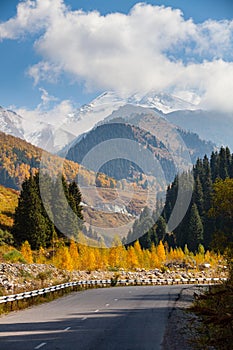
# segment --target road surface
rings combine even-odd
[[[136,287],[122,287],[95,289],[73,293],[59,299],[24,310],[12,313],[0,318],[0,350],[30,350],[34,349],[49,350],[132,350],[160,350],[169,313],[180,291],[185,286],[140,286]]]

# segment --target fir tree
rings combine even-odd
[[[203,215],[203,211],[204,199],[202,186],[200,180],[199,176],[198,174],[195,180],[193,195],[192,201],[196,204],[199,212],[201,216]]]
[[[161,215],[157,221],[156,228],[157,237],[159,241],[163,240],[166,234],[166,224],[165,220]]]
[[[33,249],[37,249],[41,246],[45,247],[48,241],[48,237],[52,235],[51,234],[52,226],[48,217],[45,213],[42,201],[39,193],[38,182],[38,175],[34,176],[31,175],[29,179],[25,180],[22,186],[22,190],[20,194],[18,205],[16,209],[13,229],[13,233],[16,243],[20,245],[23,241],[28,241],[32,248]]]
[[[225,148],[221,147],[219,154],[219,177],[223,180],[225,180],[228,176],[228,165],[227,156],[227,152]]]
[[[188,231],[187,244],[189,249],[193,251],[197,251],[199,244],[201,244],[203,241],[203,227],[202,223],[196,204],[193,204],[191,208],[189,223],[188,228],[189,233]]]

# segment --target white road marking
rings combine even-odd
[[[72,328],[70,327],[68,327],[63,330],[65,331],[67,331]]]
[[[81,320],[83,321],[87,319],[87,317],[83,317]]]
[[[105,304],[106,308],[107,307],[111,304]]]
[[[40,344],[33,349],[37,350],[44,346],[45,344],[46,346],[46,343],[42,343]]]
[[[114,298],[114,301],[118,301],[117,297],[115,300]]]
[[[95,313],[99,312],[99,309],[97,309],[96,308]]]

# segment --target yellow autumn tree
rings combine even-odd
[[[101,259],[99,266],[100,264],[100,268],[105,269],[107,269],[109,267],[108,258],[108,249],[103,247],[101,248],[99,248],[100,254],[100,261]]]
[[[139,265],[137,257],[135,250],[133,246],[130,246],[127,251],[127,268],[130,269],[134,269],[138,267],[139,267]]]
[[[122,244],[120,239],[119,236],[116,235],[113,240],[112,245],[113,246],[109,249],[108,258],[108,262],[109,266],[113,268],[117,268],[121,267],[122,259],[122,254],[124,254],[124,250],[122,248]]]
[[[44,264],[46,261],[45,253],[45,249],[41,246],[39,249],[38,254],[36,260],[37,263],[40,264]]]
[[[145,249],[142,251],[143,257],[143,266],[140,266],[145,268],[148,269],[151,267],[151,253],[149,249]]]
[[[70,244],[69,251],[72,262],[72,265],[74,270],[78,270],[80,266],[80,259],[78,251],[77,245],[73,239],[71,239]]]
[[[28,241],[27,240],[22,244],[21,249],[21,253],[24,258],[26,261],[26,262],[30,264],[33,263],[33,257],[31,247]]]
[[[94,248],[90,248],[90,246],[87,252],[88,254],[88,265],[87,269],[90,271],[95,270],[96,268],[96,260]]]
[[[134,247],[135,253],[137,257],[139,267],[142,267],[140,268],[144,267],[143,264],[144,266],[143,259],[143,255],[141,247],[139,242],[138,240],[134,243]]]
[[[90,251],[90,247],[87,246],[82,244],[78,244],[78,248],[80,259],[80,269],[83,270],[89,270],[90,268],[90,263],[89,259]]]
[[[160,262],[157,254],[157,250],[154,244],[152,244],[151,251],[151,260],[150,267],[153,268],[160,268],[161,266],[161,260]]]
[[[56,266],[59,268],[70,271],[73,269],[72,260],[68,249],[66,246],[62,245],[63,246],[59,247],[56,253],[55,262],[56,262]]]
[[[157,247],[157,255],[160,263],[164,263],[166,259],[166,255],[164,246],[162,242],[163,241],[160,241]]]

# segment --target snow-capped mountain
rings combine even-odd
[[[132,106],[137,109],[136,113],[140,111],[140,108],[148,109],[152,109],[162,116],[169,112],[179,110],[194,110],[199,107],[167,93],[156,93],[152,91],[146,94],[136,94],[129,96],[121,96],[114,92],[105,92],[88,104],[84,105],[75,111],[66,118],[62,128],[74,136],[74,138],[89,131],[97,124],[116,111],[120,108],[127,105],[129,109]]]
[[[175,96],[167,93],[158,93],[153,90],[145,94],[134,94],[130,96],[121,96],[114,92],[106,92],[102,94],[89,103],[64,116],[63,120],[49,120],[49,118],[45,118],[38,120],[29,119],[19,115],[12,111],[0,107],[0,131],[19,137],[35,145],[43,148],[50,152],[55,153],[62,149],[69,144],[79,136],[89,131],[95,126],[111,115],[110,119],[120,115],[124,111],[128,116],[133,114],[138,115],[143,112],[150,113],[147,111],[152,111],[164,119],[191,131],[198,132],[201,127],[202,132],[201,137],[207,140],[211,140],[218,144],[222,144],[225,138],[224,134],[219,135],[220,131],[217,125],[221,118],[221,123],[226,124],[226,120],[223,116],[211,118],[212,112],[199,110],[198,105],[194,105]],[[184,123],[176,120],[176,116],[184,115],[192,115],[193,124],[188,123],[187,129]],[[201,120],[210,123],[212,119],[211,127],[213,131],[210,138],[208,132],[208,128],[203,129]],[[195,120],[197,114],[202,117]]]
[[[58,126],[39,120],[29,120],[19,115],[13,111],[0,107],[0,131],[13,136],[18,137],[34,145],[42,148],[54,153],[58,152],[62,148],[73,139],[73,135],[70,134],[64,130],[56,128]]]
[[[0,131],[4,132],[4,133],[12,135],[18,137],[22,139],[25,139],[24,134],[23,122],[23,118],[14,112],[10,110],[6,110],[0,106]]]
[[[129,104],[136,106],[147,108],[155,109],[163,114],[164,114],[179,110],[195,110],[199,107],[170,94],[166,93],[157,93],[152,91],[146,94],[134,94],[130,96],[124,97],[119,95],[114,92],[105,92],[88,104],[85,105],[78,109],[70,116],[69,121],[76,121],[83,120],[87,115],[89,119],[95,120],[95,122],[102,120],[107,116],[120,107],[124,105]]]
[[[195,110],[199,107],[175,96],[167,93],[157,93],[153,91],[150,92],[144,95],[138,95],[136,94],[128,98],[127,99],[127,103],[128,103],[143,107],[156,109],[161,112],[165,114],[175,111],[180,110]]]

